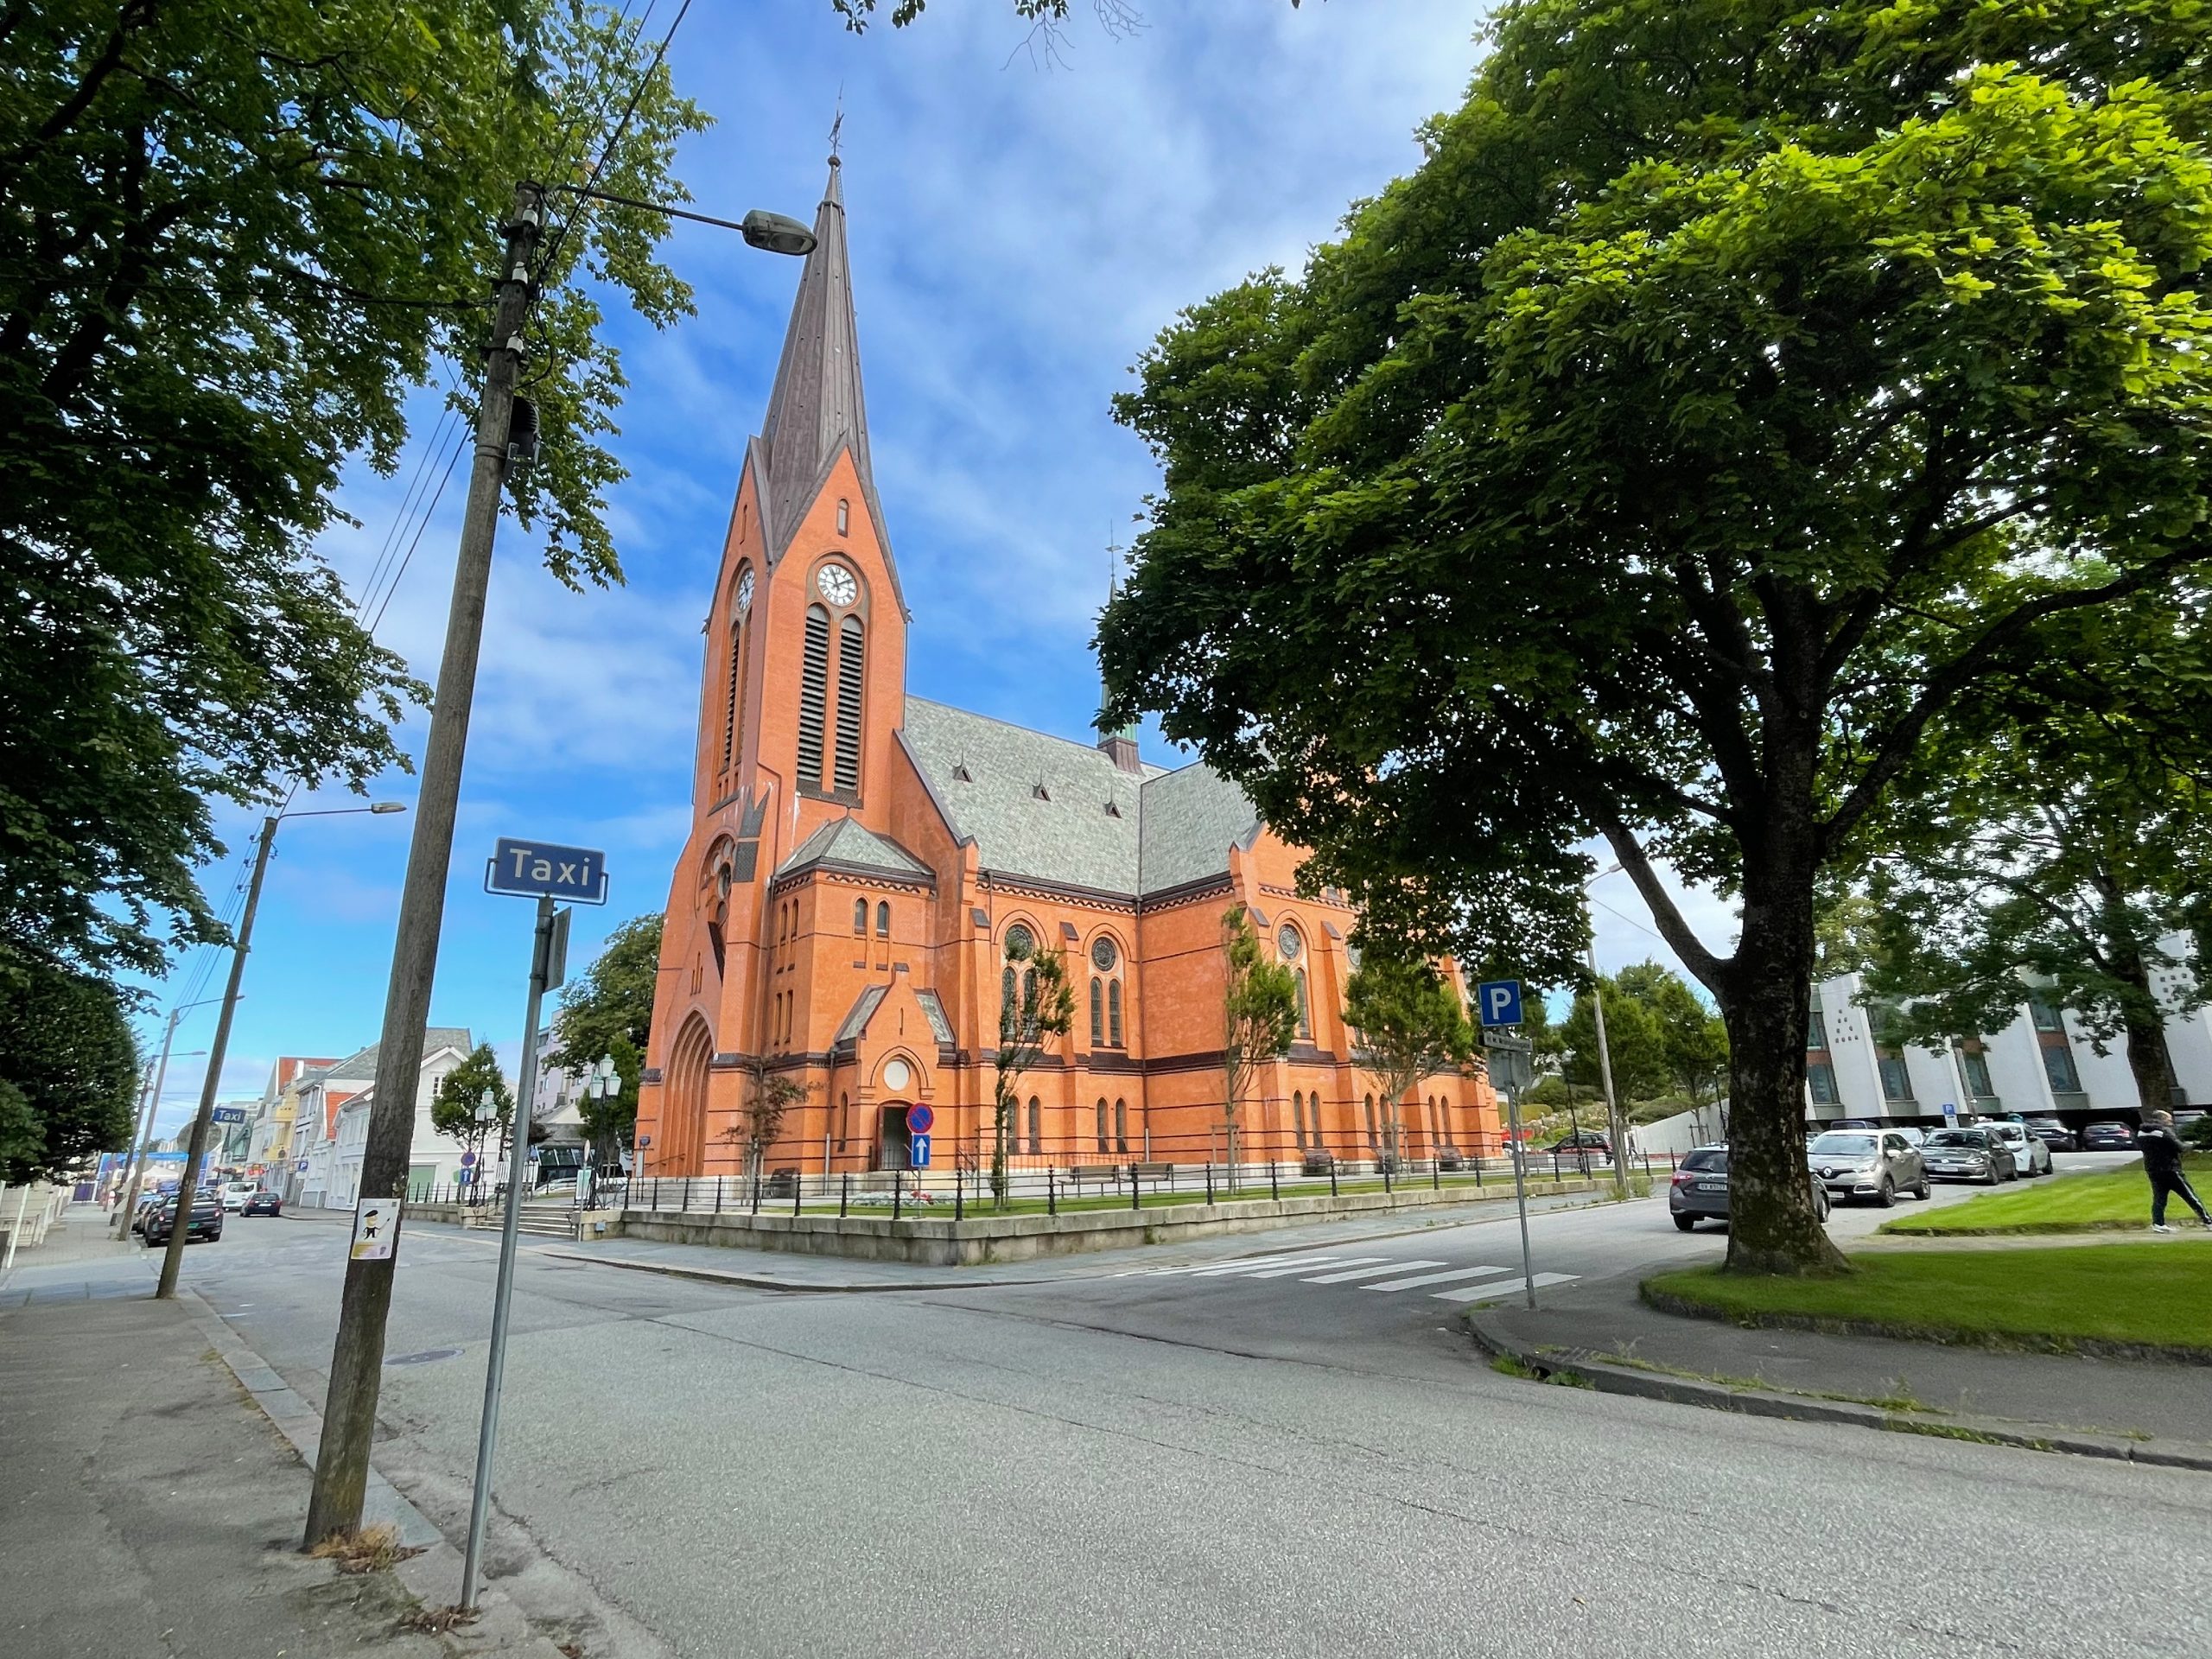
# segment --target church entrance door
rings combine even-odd
[[[888,1170],[903,1170],[910,1166],[911,1139],[906,1122],[907,1104],[899,1103],[881,1107],[878,1167]]]

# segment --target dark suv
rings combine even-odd
[[[1808,1164],[1832,1198],[1842,1202],[1858,1198],[1889,1208],[1899,1192],[1910,1192],[1922,1199],[1929,1198],[1931,1190],[1921,1154],[1905,1135],[1894,1129],[1828,1129],[1814,1139],[1808,1151]]]
[[[224,1211],[219,1193],[203,1190],[194,1196],[185,1225],[185,1239],[188,1243],[196,1239],[219,1241],[222,1235]],[[147,1214],[143,1231],[148,1247],[166,1246],[175,1226],[179,1201],[174,1197],[163,1200]]]
[[[1694,1149],[1684,1156],[1669,1185],[1669,1209],[1677,1229],[1687,1233],[1700,1220],[1726,1221],[1729,1216],[1728,1147],[1723,1143]],[[1830,1202],[1825,1187],[1816,1184],[1813,1187],[1815,1211],[1823,1224],[1830,1215]]]

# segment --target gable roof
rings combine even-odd
[[[1262,826],[1255,809],[1238,787],[1201,762],[1148,779],[1143,790],[1141,842],[1140,892],[1151,894],[1226,872],[1230,846],[1249,846]]]
[[[375,1077],[380,1042],[371,1044],[351,1055],[321,1070],[320,1079],[366,1079],[372,1082]],[[466,1054],[473,1051],[468,1027],[426,1027],[422,1053],[426,1060],[442,1048],[455,1048]]]
[[[779,876],[816,865],[911,879],[933,879],[931,868],[893,842],[865,828],[856,820],[848,817],[825,823],[797,849],[775,872]]]

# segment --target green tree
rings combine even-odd
[[[1895,1040],[1948,1048],[1951,1039],[2001,1029],[2018,1017],[2032,981],[2048,1001],[2071,1010],[2098,1053],[2122,1041],[2143,1110],[2171,1105],[2167,1015],[2201,1008],[2212,993],[2212,724],[2205,718],[2205,674],[2168,652],[2142,655],[2124,702],[2082,710],[2040,707],[2030,722],[2009,709],[1980,732],[1962,766],[1915,769],[1884,824],[1890,849],[1870,879],[1867,904],[1881,918],[1882,949],[1866,979],[1869,994],[1894,1003]],[[2169,642],[2188,658],[2212,653],[2201,628]]]
[[[614,1145],[628,1148],[633,1142],[643,1055],[646,1048],[658,976],[664,918],[658,912],[632,918],[613,928],[590,968],[563,988],[552,1027],[554,1042],[563,1064],[572,1071],[584,1071],[605,1055],[613,1058],[621,1086],[619,1093],[597,1100],[586,1096],[579,1103],[580,1118],[597,1156],[603,1158]]]
[[[995,1200],[1002,1206],[1008,1197],[1009,1139],[1019,1101],[1020,1077],[1041,1059],[1051,1046],[1072,1028],[1075,1002],[1063,952],[1038,944],[1022,929],[1009,929],[1004,949],[998,1041],[994,1055],[994,1141],[989,1177]]]
[[[435,1132],[454,1139],[465,1150],[476,1154],[477,1179],[488,1190],[492,1183],[484,1175],[484,1149],[493,1131],[506,1132],[513,1120],[516,1097],[507,1084],[493,1046],[480,1042],[468,1057],[441,1079],[431,1102],[431,1122]],[[486,1090],[492,1094],[496,1114],[489,1121],[479,1122],[476,1114]]]
[[[753,1181],[762,1174],[766,1152],[782,1137],[784,1120],[790,1109],[804,1102],[809,1092],[807,1085],[774,1069],[768,1055],[743,1057],[738,1064],[745,1080],[739,1118],[722,1132],[724,1137],[742,1152],[744,1179]]]
[[[356,786],[402,759],[388,726],[422,690],[372,637],[313,542],[342,517],[334,496],[350,457],[389,475],[401,455],[408,397],[450,364],[448,404],[471,418],[501,223],[518,181],[583,179],[634,200],[683,199],[668,166],[677,137],[704,124],[632,22],[590,0],[456,0],[303,5],[283,0],[55,0],[9,11],[0,117],[0,966],[32,957],[157,973],[169,947],[220,933],[191,872],[215,854],[210,801],[266,801],[292,780]],[[596,325],[610,296],[663,326],[690,310],[690,291],[653,257],[665,215],[553,196],[524,378],[544,435],[537,463],[510,477],[508,508],[542,535],[550,567],[566,582],[620,580],[603,494],[624,474],[605,446],[624,379]],[[634,86],[640,96],[610,149],[608,128]]]
[[[1338,884],[1434,955],[1520,961],[1533,979],[1568,979],[1584,943],[1582,839],[1602,836],[1728,1026],[1734,1270],[1842,1270],[1802,1179],[1802,1085],[1817,886],[1865,859],[1867,820],[1916,755],[1956,753],[1954,725],[2007,676],[2084,677],[2069,614],[2171,594],[2212,563],[2212,323],[2194,288],[2212,246],[2202,16],[2144,0],[1900,10],[1872,0],[1804,8],[1772,0],[1526,0],[1503,13],[1468,101],[1424,131],[1424,165],[1359,207],[1298,280],[1269,271],[1188,310],[1147,355],[1116,411],[1152,444],[1166,471],[1134,572],[1101,620],[1109,721],[1150,712],[1246,790],[1277,830],[1314,850],[1308,878]],[[1726,955],[1697,937],[1660,876],[1660,863],[1740,897],[1741,933]]]
[[[1225,1150],[1233,1187],[1239,1160],[1241,1103],[1256,1081],[1261,1069],[1287,1053],[1297,1034],[1300,1017],[1300,989],[1295,970],[1269,957],[1245,906],[1238,903],[1224,911],[1224,1049]]]
[[[0,1181],[12,1184],[68,1178],[99,1153],[127,1147],[134,1125],[139,1059],[121,998],[111,984],[86,975],[32,963],[9,982],[0,982]]]
[[[1663,1034],[1657,1017],[1643,1000],[1627,992],[1617,977],[1602,976],[1607,1041],[1616,1093],[1624,1108],[1631,1100],[1648,1099],[1665,1090],[1670,1080],[1665,1059]],[[1565,1052],[1561,1077],[1568,1083],[1595,1090],[1602,1084],[1592,992],[1586,989],[1577,995],[1561,1029]]]
[[[1473,1061],[1477,1038],[1456,989],[1428,963],[1395,955],[1370,942],[1347,984],[1344,1020],[1354,1033],[1354,1061],[1375,1079],[1379,1096],[1388,1104],[1387,1150],[1395,1156],[1399,1150],[1403,1097],[1429,1076],[1461,1071]]]
[[[1728,1065],[1728,1046],[1726,1025],[1677,973],[1649,960],[1622,969],[1614,980],[1622,995],[1649,1010],[1658,1030],[1660,1058],[1669,1083],[1694,1106],[1719,1098],[1725,1087]]]

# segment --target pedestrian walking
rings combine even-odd
[[[2172,1128],[2172,1116],[2168,1111],[2152,1110],[2137,1137],[2152,1192],[2152,1228],[2154,1232],[2171,1233],[2164,1220],[2168,1196],[2178,1196],[2207,1229],[2212,1229],[2212,1217],[2193,1190],[2183,1170],[2183,1146]]]

